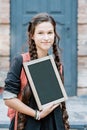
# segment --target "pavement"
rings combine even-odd
[[[4,130],[6,129],[7,130],[8,126],[9,128],[10,120],[7,116],[7,112],[8,108],[4,103],[3,99],[2,98],[2,94],[0,94],[0,130]],[[3,128],[4,128],[5,129],[3,129]]]
[[[67,101],[66,100],[67,111],[69,115],[69,120],[71,128],[71,129],[82,130],[87,130],[87,95],[83,95],[85,96],[79,96],[69,97]],[[10,120],[7,116],[7,112],[8,108],[4,103],[3,98],[2,100],[2,95],[0,95],[0,130],[8,130],[9,124],[10,124]]]

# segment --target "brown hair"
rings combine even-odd
[[[38,56],[36,46],[34,42],[34,40],[32,40],[32,37],[34,33],[35,29],[35,27],[39,24],[43,22],[47,22],[45,21],[49,22],[53,25],[54,29],[55,37],[54,42],[52,48],[53,52],[56,65],[60,73],[60,65],[61,66],[58,50],[56,42],[57,43],[58,43],[60,39],[60,38],[57,33],[56,30],[56,23],[52,17],[46,13],[41,13],[36,15],[32,18],[31,22],[29,22],[28,30],[29,42],[28,40],[29,46],[29,53],[32,61],[33,60],[38,58]],[[66,107],[65,102],[62,102],[61,104],[61,108],[63,115],[63,119],[65,127],[66,130],[69,130],[68,115],[66,109]],[[19,113],[18,118],[19,119],[18,122],[18,130],[23,130],[24,128],[24,127],[26,120],[26,116],[23,114]],[[28,100],[26,100],[28,95],[28,94],[25,94],[25,92],[24,92],[22,98],[23,96],[23,100],[22,100],[27,106],[28,104]],[[27,91],[27,93],[29,92],[28,91],[29,85],[27,88],[26,86],[24,91],[26,91]],[[61,72],[60,74],[62,81],[63,79],[63,75],[61,75]]]

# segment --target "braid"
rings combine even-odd
[[[55,57],[54,58],[55,62],[61,77],[61,78],[64,83],[63,78],[63,77],[61,73],[60,72],[60,67],[61,65],[59,56],[57,48],[56,42],[54,42],[53,47],[53,53]],[[61,107],[63,115],[63,120],[65,127],[66,130],[69,130],[70,126],[69,128],[68,115],[66,109],[66,107],[65,102],[62,102],[61,105]]]
[[[65,130],[69,130],[70,128],[69,122],[68,119],[68,115],[66,110],[66,106],[65,102],[60,103],[62,104],[63,117],[63,121],[65,126]]]
[[[34,42],[34,41],[30,44],[29,49],[29,53],[32,61],[33,60],[38,58],[36,46]]]
[[[54,58],[55,62],[57,66],[58,70],[60,70],[60,65],[61,65],[59,56],[56,43],[54,41],[53,48],[53,53],[55,57]]]
[[[29,99],[31,95],[31,93],[30,89],[29,84],[27,84],[22,91],[21,96],[22,94],[22,102],[27,105],[29,104]],[[28,116],[22,113],[18,112],[18,121],[17,130],[24,130],[24,128],[26,121],[27,118],[26,117]]]

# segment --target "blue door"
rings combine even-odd
[[[77,91],[76,92],[77,88],[77,0],[11,0],[11,54],[11,59],[17,54],[27,50],[28,47],[24,45],[26,44],[27,46],[27,26],[29,21],[32,17],[34,15],[37,13],[42,12],[47,12],[53,16],[57,23],[57,30],[59,34],[61,39],[60,42],[60,46],[62,49],[62,55],[61,59],[63,63],[64,67],[64,83],[67,93],[69,96],[76,95]]]

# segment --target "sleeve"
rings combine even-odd
[[[9,98],[13,96],[15,96],[13,97],[17,96],[20,90],[20,83],[21,85],[20,76],[21,72],[23,64],[22,65],[23,61],[22,56],[20,55],[18,56],[16,56],[12,61],[12,63],[9,71],[7,75],[7,78],[5,80],[5,86],[4,93],[4,97],[8,97]]]

